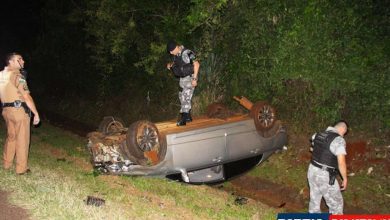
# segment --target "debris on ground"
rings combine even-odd
[[[373,167],[369,167],[367,173],[367,175],[370,175],[372,173],[373,169]]]
[[[236,198],[234,202],[236,205],[244,205],[248,203],[248,199],[244,197],[240,196],[236,197]]]
[[[105,200],[97,197],[92,196],[88,196],[86,200],[84,200],[88,206],[89,205],[97,206],[97,207],[105,205]]]

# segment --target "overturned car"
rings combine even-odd
[[[120,119],[110,116],[104,118],[99,127],[98,131],[89,133],[87,146],[91,154],[92,162],[95,168],[104,173],[124,175],[143,175],[166,176],[177,174],[186,182],[193,183],[208,183],[226,180],[227,167],[234,167],[236,162],[250,160],[253,167],[264,161],[274,152],[283,148],[287,141],[286,131],[281,122],[277,120],[274,108],[265,102],[258,102],[254,104],[244,97],[233,97],[249,110],[249,114],[234,114],[221,104],[212,104],[208,107],[207,116],[197,117],[185,126],[178,127],[175,120],[155,123],[146,120],[136,121],[127,128]]]

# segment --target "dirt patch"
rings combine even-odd
[[[370,145],[370,142],[363,140],[356,140],[348,141],[347,139],[347,152],[346,159],[347,163],[348,173],[367,172],[370,167],[377,168],[374,170],[378,170],[385,175],[390,175],[390,164],[389,149],[386,149],[386,147],[375,147]],[[297,155],[296,159],[292,162],[297,165],[303,163],[308,164],[311,159],[311,153],[309,150],[310,146],[308,144],[304,145],[301,139],[301,142],[295,142],[297,143],[301,143],[295,150]]]
[[[294,189],[287,186],[274,183],[267,180],[248,176],[242,176],[238,178],[231,181],[233,186],[232,190],[237,194],[247,196],[253,199],[258,200],[264,203],[273,207],[279,208],[283,208],[290,212],[294,212],[306,209],[304,197],[299,195],[299,190]]]
[[[380,171],[382,175],[386,175],[386,176],[390,174],[390,157],[388,157],[388,150],[384,147],[378,147],[370,146],[369,142],[361,140],[357,140],[359,141],[347,142],[347,154],[346,158],[348,170],[350,172],[371,172],[368,170],[375,170],[375,172]]]
[[[0,192],[0,220],[20,219],[30,219],[27,210],[24,209],[20,207],[16,206],[13,205],[8,202],[8,197],[10,194],[9,192],[1,191]]]
[[[47,149],[50,149],[50,154],[55,157],[58,158],[62,158],[66,156],[67,156],[67,154],[64,150],[52,147],[51,145],[47,145],[47,147],[49,146],[51,147]]]
[[[366,167],[368,156],[367,142],[363,141],[359,141],[351,143],[347,143],[347,157],[346,155],[347,166],[350,172],[355,172],[361,170]]]
[[[272,207],[277,208],[282,208],[288,212],[306,212],[308,207],[309,195],[309,189],[310,188],[306,187],[300,190],[284,185],[274,183],[267,180],[254,177],[247,176],[243,176],[231,181],[232,185],[231,189],[230,187],[226,188],[226,190],[232,191],[238,196],[246,196],[255,200],[260,201]],[[359,207],[356,207],[346,201],[345,200],[344,213],[347,214],[366,214],[370,212]],[[321,210],[327,210],[327,208],[324,201],[322,201],[321,206]]]

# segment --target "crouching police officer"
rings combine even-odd
[[[4,148],[3,157],[3,169],[11,169],[15,155],[16,157],[16,163],[15,170],[17,174],[22,174],[29,173],[30,171],[27,164],[28,158],[30,139],[30,121],[31,111],[33,114],[33,124],[36,125],[40,122],[40,118],[29,90],[24,76],[20,72],[24,65],[24,61],[21,55],[17,53],[12,53],[6,56],[6,66],[3,71],[0,72],[0,97],[2,105],[2,114],[6,123],[7,129],[7,137]]]
[[[321,213],[320,205],[323,196],[329,208],[329,212],[333,214],[343,214],[343,198],[340,190],[346,190],[347,184],[347,172],[345,156],[346,154],[346,143],[343,137],[347,132],[348,126],[345,121],[339,121],[332,127],[328,127],[325,131],[313,135],[312,140],[312,159],[308,169],[308,176],[307,174],[310,190],[309,213]],[[336,178],[340,173],[342,180],[341,189]]]
[[[191,112],[191,102],[195,87],[197,86],[199,68],[200,64],[196,59],[194,52],[188,49],[181,45],[179,45],[175,42],[172,41],[167,43],[167,52],[174,56],[173,62],[167,63],[167,68],[173,72],[175,76],[180,78],[180,82],[179,84],[182,90],[179,94],[179,98],[181,105],[180,113],[182,118],[177,122],[177,126],[182,126],[186,125],[186,122],[192,122]]]

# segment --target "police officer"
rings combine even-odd
[[[31,95],[24,76],[19,72],[24,66],[24,61],[21,55],[17,53],[12,53],[7,55],[6,60],[6,66],[3,71],[0,72],[0,96],[2,108],[2,114],[6,123],[7,129],[7,137],[4,148],[3,157],[3,168],[7,170],[11,168],[15,155],[16,157],[16,163],[15,170],[17,174],[23,174],[31,172],[27,165],[30,140],[30,121],[31,111],[33,114],[33,124],[36,125],[40,122],[40,118]]]
[[[343,198],[340,190],[345,190],[347,186],[347,172],[345,156],[346,154],[346,143],[343,137],[347,132],[348,126],[345,121],[338,121],[333,127],[329,127],[324,131],[313,135],[312,140],[312,159],[309,166],[307,176],[310,189],[309,213],[320,213],[320,203],[323,196],[329,208],[329,212],[333,214],[343,214]],[[342,179],[341,189],[338,182],[339,181],[335,180],[339,173]]]
[[[179,84],[182,90],[179,94],[179,98],[181,105],[180,113],[182,118],[177,122],[177,126],[182,126],[186,125],[186,122],[191,122],[192,118],[190,113],[191,109],[191,102],[195,87],[197,86],[200,63],[196,60],[195,53],[181,45],[178,45],[175,41],[170,41],[167,45],[167,52],[174,56],[173,62],[167,63],[167,68],[173,72],[175,76],[180,78],[180,82]]]

